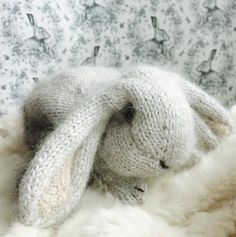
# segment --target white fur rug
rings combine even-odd
[[[17,174],[27,159],[27,153],[22,140],[22,134],[21,117],[15,113],[0,120],[0,235],[8,237],[83,237],[189,237],[226,237],[233,236],[236,231],[236,138],[236,132],[228,138],[213,151],[207,155],[203,157],[201,162],[196,166],[190,170],[172,176],[150,181],[151,190],[146,194],[146,200],[143,206],[139,207],[134,207],[121,204],[108,193],[104,194],[96,190],[87,190],[82,200],[74,212],[58,229],[48,230],[40,230],[33,228],[24,226],[14,221],[16,214],[17,206],[14,193],[15,182]],[[236,106],[230,109],[236,125]]]

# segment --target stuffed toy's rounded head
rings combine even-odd
[[[184,92],[179,84],[178,78],[173,78],[174,74],[160,73],[157,78],[155,72],[145,72],[143,68],[142,73],[137,71],[124,78],[122,82],[120,80],[117,90],[122,91],[125,101],[123,107],[112,116],[106,128],[99,151],[100,156],[105,160],[110,169],[121,175],[135,177],[143,177],[158,176],[168,170],[174,170],[184,166],[190,165],[193,161],[194,157],[190,155],[195,148],[197,138],[194,129],[194,120],[193,111],[187,100]]]

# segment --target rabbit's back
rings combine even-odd
[[[210,90],[211,92],[211,89],[215,90],[217,88],[221,88],[221,91],[227,84],[227,82],[225,78],[217,72],[213,70],[212,70],[207,73],[201,75],[201,83],[205,88]]]

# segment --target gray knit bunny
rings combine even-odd
[[[142,196],[146,189],[145,177],[159,176],[171,171],[175,171],[194,164],[196,159],[195,150],[209,150],[214,148],[220,139],[229,133],[231,129],[231,123],[227,111],[215,100],[194,85],[182,79],[179,75],[150,66],[135,66],[128,69],[115,70],[111,68],[89,67],[81,67],[77,69],[39,83],[26,100],[24,107],[25,137],[27,144],[36,153],[22,179],[19,189],[19,220],[26,225],[45,227],[63,221],[79,201],[88,182],[93,183],[101,183],[116,196],[127,203],[142,203]]]

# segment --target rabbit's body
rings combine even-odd
[[[223,27],[225,25],[229,25],[230,21],[231,21],[229,17],[225,14],[225,12],[217,7],[213,8],[215,9],[208,9],[207,17],[207,21],[212,24],[216,26],[221,26]]]
[[[45,42],[42,40],[43,41],[38,40],[33,37],[29,38],[24,40],[24,45],[25,49],[32,50],[36,51],[34,50],[36,50],[41,53],[46,53],[47,51]]]
[[[200,81],[198,82],[206,88],[206,89],[215,88],[221,88],[221,89],[226,86],[226,79],[223,77],[217,72],[213,70],[211,70],[207,72],[201,72]]]
[[[104,6],[101,5],[95,2],[97,1],[93,0],[81,0],[79,1],[73,1],[72,4],[73,9],[77,12],[77,17],[76,21],[77,25],[81,25],[82,22],[82,25],[85,21],[90,20],[92,18],[96,19],[98,17],[102,14],[104,14]]]
[[[203,2],[203,7],[207,10],[206,17],[207,22],[213,24],[217,26],[224,26],[229,24],[230,22],[230,18],[226,15],[224,11],[217,6],[217,4],[216,0],[205,0],[207,1]]]
[[[110,11],[106,8],[106,4],[101,4],[101,1],[97,3],[95,0],[90,1],[84,0],[86,1],[79,1],[80,7],[81,8],[82,6],[82,12],[78,14],[78,18],[77,23],[80,18],[81,20],[79,24],[78,26],[81,27],[81,24],[92,29],[94,33],[96,39],[100,39],[100,35],[103,31],[102,29],[108,25],[112,21],[113,17],[113,15],[111,11]]]
[[[193,165],[196,161],[195,151],[199,149],[211,149],[215,147],[220,137],[225,135],[230,128],[230,120],[226,111],[213,99],[178,75],[150,66],[139,66],[118,69],[93,67],[81,67],[40,83],[31,94],[25,102],[24,111],[26,141],[36,153],[19,187],[20,195],[20,220],[27,225],[36,225],[44,227],[62,220],[69,214],[79,200],[89,180],[91,184],[101,183],[116,196],[127,203],[142,203],[142,196],[146,189],[145,178],[162,175]]]

